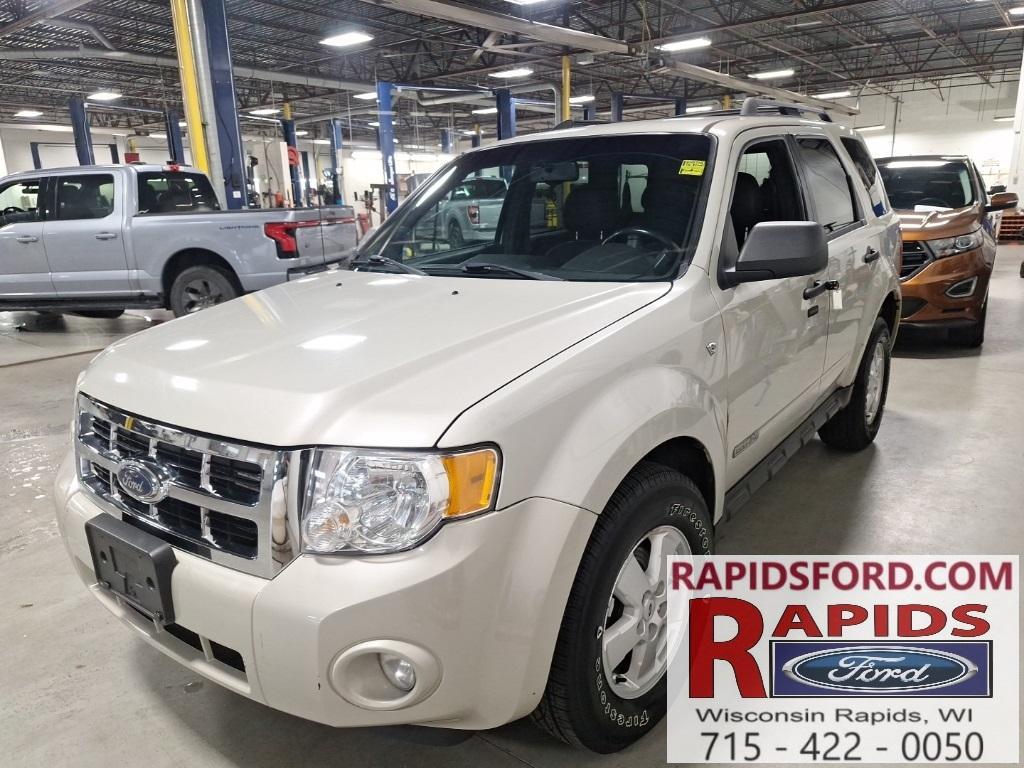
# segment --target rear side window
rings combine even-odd
[[[200,211],[219,210],[220,207],[209,180],[203,175],[177,171],[160,171],[138,173],[139,214],[156,214],[187,213]]]
[[[56,186],[56,219],[63,220],[103,219],[114,212],[114,180],[112,174],[91,174],[80,176],[59,176],[52,179]]]
[[[796,142],[806,177],[809,195],[815,207],[817,219],[827,233],[836,232],[857,222],[858,218],[849,178],[833,146],[827,139],[815,138],[798,138]]]
[[[868,191],[874,213],[879,216],[885,213],[888,207],[876,165],[869,152],[863,142],[851,137],[842,137],[841,141],[853,162],[863,183]]]

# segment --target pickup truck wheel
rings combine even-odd
[[[891,357],[891,338],[888,326],[882,318],[877,317],[854,383],[850,402],[821,428],[818,433],[823,442],[834,448],[851,451],[861,450],[873,442],[878,432],[883,415],[889,381]]]
[[[568,600],[544,696],[531,717],[537,725],[565,742],[601,753],[617,752],[643,736],[663,718],[667,704],[668,627],[667,623],[668,573],[667,556],[711,553],[713,529],[705,500],[695,484],[684,475],[661,465],[643,462],[627,476],[597,520]]]
[[[199,311],[233,299],[239,295],[239,291],[229,276],[216,267],[208,265],[197,265],[182,270],[172,282],[169,298],[170,307],[175,315],[179,317]]]
[[[465,241],[461,227],[457,221],[452,221],[449,225],[448,232],[448,236],[450,248],[454,250],[461,248],[465,245]]]

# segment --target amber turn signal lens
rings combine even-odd
[[[498,455],[494,449],[483,449],[476,451],[445,456],[442,459],[449,483],[449,504],[444,516],[448,518],[464,516],[489,509],[493,505],[498,468]]]

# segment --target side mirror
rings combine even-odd
[[[989,204],[985,206],[986,212],[993,212],[1017,207],[1019,202],[1017,193],[999,192],[991,196]]]
[[[825,269],[828,263],[828,246],[822,226],[814,221],[774,221],[757,223],[750,231],[737,260],[735,268],[725,272],[724,281],[729,285],[799,276],[813,275]]]

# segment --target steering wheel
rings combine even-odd
[[[916,205],[928,205],[940,207],[949,207],[945,201],[937,198],[933,198],[925,198],[917,201]]]
[[[9,206],[4,208],[0,214],[5,216],[12,213],[25,213],[25,210],[20,208],[16,206]]]
[[[626,227],[615,232],[602,241],[600,245],[604,245],[619,237],[627,235],[639,235],[648,237],[657,241],[666,246],[667,249],[678,250],[679,246],[663,234],[648,229],[633,227]]]

